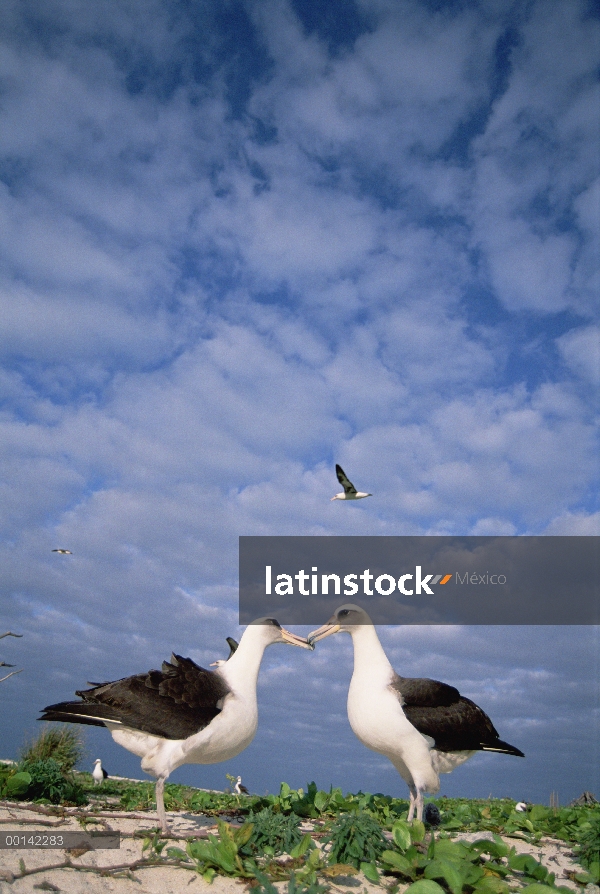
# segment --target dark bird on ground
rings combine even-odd
[[[256,687],[259,669],[265,647],[279,642],[312,649],[308,641],[287,631],[275,619],[263,618],[250,624],[244,632],[237,650],[225,664],[212,671],[201,668],[188,658],[172,654],[170,662],[163,662],[161,670],[154,670],[77,692],[81,700],[53,704],[44,709],[42,720],[80,723],[108,727],[115,742],[142,758],[142,770],[156,777],[156,800],[161,832],[168,833],[164,801],[164,783],[173,770],[186,763],[212,764],[233,758],[246,748],[254,737],[258,722]]]
[[[440,825],[441,821],[441,817],[440,812],[436,804],[430,802],[425,805],[423,813],[423,821],[431,827],[436,827]]]
[[[363,609],[351,603],[339,608],[325,625],[309,634],[308,640],[313,643],[337,632],[347,632],[352,636],[354,652],[354,670],[349,689],[347,705],[350,725],[361,742],[371,749],[386,756],[410,788],[409,820],[423,818],[423,792],[434,793],[439,790],[439,773],[448,773],[480,751],[490,751],[524,757],[519,749],[501,740],[489,717],[471,700],[460,695],[456,688],[436,680],[400,677],[393,669],[383,649],[371,620]]]

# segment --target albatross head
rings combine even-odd
[[[353,630],[366,625],[372,625],[372,621],[366,612],[360,607],[354,604],[345,604],[337,609],[329,620],[323,626],[309,634],[307,640],[312,644],[319,640],[338,632],[346,632],[352,634]]]

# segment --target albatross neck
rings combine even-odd
[[[356,625],[351,632],[354,650],[354,675],[365,677],[388,675],[394,671],[381,644],[375,628],[372,624]]]
[[[240,690],[244,689],[255,690],[260,666],[265,648],[269,643],[265,642],[263,632],[259,626],[247,628],[242,637],[236,651],[227,662],[218,669],[221,674],[229,683],[234,684],[236,689]]]

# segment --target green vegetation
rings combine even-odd
[[[378,875],[376,864],[387,845],[381,826],[370,814],[363,810],[342,814],[331,823],[329,834],[323,840],[323,844],[329,844],[328,857],[330,863],[337,864],[346,864],[362,870],[369,880],[378,882]]]
[[[278,855],[291,852],[302,840],[303,836],[300,830],[300,818],[294,814],[275,813],[269,808],[264,808],[255,814],[250,812],[248,819],[252,826],[252,833],[247,843],[241,850],[247,855],[260,854]]]
[[[48,759],[53,759],[65,774],[72,772],[83,757],[85,752],[84,740],[82,733],[78,728],[66,725],[49,726],[49,725],[44,727],[38,737],[24,748],[20,758],[20,763],[26,763]]]
[[[600,882],[600,805],[557,808],[535,805],[526,813],[515,812],[513,800],[437,799],[442,824],[433,832],[419,822],[407,823],[408,802],[380,794],[344,793],[338,788],[324,793],[312,783],[305,789],[293,790],[283,782],[278,794],[263,796],[209,792],[174,784],[165,785],[166,808],[215,817],[217,832],[206,839],[190,840],[184,849],[175,847],[157,834],[145,840],[144,847],[151,861],[176,860],[209,881],[217,874],[248,880],[262,894],[273,894],[273,882],[288,881],[288,894],[323,894],[329,881],[362,871],[370,881],[387,886],[392,894],[399,886],[408,886],[409,894],[524,894],[568,894],[552,873],[530,854],[518,854],[509,839],[526,841],[535,848],[544,837],[558,839],[571,846],[583,868],[572,876],[580,886]],[[90,809],[140,811],[154,809],[154,784],[110,779],[95,787],[90,773],[66,773],[53,758],[0,767],[0,797],[11,799],[40,799],[57,803],[81,803],[67,784],[77,784]],[[476,841],[456,841],[453,836],[466,832],[476,833]],[[300,823],[309,821],[313,831],[303,833]]]

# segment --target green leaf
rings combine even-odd
[[[491,841],[487,839],[479,839],[471,843],[470,847],[471,851],[480,854],[484,853],[496,858],[505,857],[509,852],[509,847],[496,835],[497,840]]]
[[[306,833],[298,844],[291,850],[290,855],[293,858],[298,858],[304,856],[312,844],[312,839],[310,833]]]
[[[168,857],[172,859],[181,859],[186,860],[188,855],[181,848],[175,847],[169,847],[166,852]]]
[[[9,797],[14,798],[23,796],[27,791],[32,781],[32,778],[29,772],[22,771],[16,773],[8,778],[6,781],[6,792]]]
[[[418,820],[414,820],[410,828],[412,841],[416,843],[423,841],[425,834],[425,827],[423,823]]]
[[[476,883],[474,890],[477,894],[509,894],[509,886],[507,882],[502,879],[491,876],[487,876]]]
[[[380,879],[379,874],[375,865],[373,862],[360,862],[360,869],[368,880],[375,884],[379,884]]]
[[[514,854],[516,855],[509,855],[508,862],[511,869],[524,872],[530,874],[540,865],[536,859],[528,854]]]
[[[408,823],[402,820],[397,820],[392,827],[392,832],[394,843],[402,850],[407,850],[411,843],[411,831]]]
[[[443,879],[447,884],[453,894],[460,894],[463,886],[463,880],[457,866],[447,861],[434,859],[425,867],[424,874],[425,878],[430,879]]]
[[[520,890],[519,894],[548,894],[548,892],[553,892],[553,894],[556,894],[556,889],[547,885],[539,883],[534,883],[527,885]]]
[[[238,849],[241,848],[248,842],[252,835],[254,828],[254,824],[251,822],[245,822],[241,827],[233,831],[233,839]]]
[[[381,861],[386,864],[403,873],[408,874],[412,877],[414,873],[412,865],[408,859],[402,854],[389,850],[385,850],[381,855]]]
[[[318,791],[314,798],[314,805],[317,810],[322,813],[329,800],[329,795],[323,791]]]
[[[531,810],[529,814],[529,819],[533,822],[537,822],[545,820],[551,815],[550,809],[545,807],[542,805],[534,805]]]
[[[404,894],[429,894],[445,894],[444,889],[435,881],[427,879],[421,879],[409,885]]]
[[[470,848],[468,844],[461,842],[448,839],[437,839],[435,845],[435,858],[459,863],[470,856]]]

